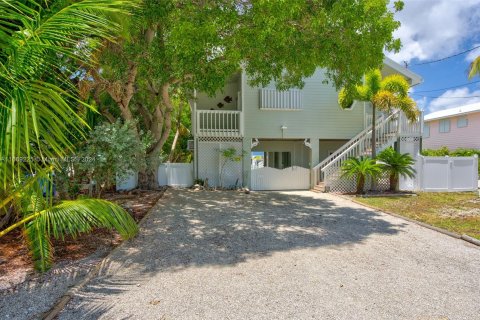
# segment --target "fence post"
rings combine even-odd
[[[416,188],[421,191],[423,191],[423,170],[424,172],[423,164],[424,160],[423,156],[419,153],[418,152],[417,159],[417,169],[416,178],[417,176],[416,183]]]
[[[474,173],[473,173],[476,178],[474,182],[477,186],[478,188],[478,178],[479,180],[478,171],[478,154],[474,154]],[[479,194],[480,196],[480,192],[479,190]]]

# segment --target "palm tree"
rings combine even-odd
[[[371,154],[372,158],[376,158],[376,109],[383,111],[390,112],[395,109],[400,109],[410,121],[416,121],[419,115],[419,111],[414,100],[408,96],[409,84],[403,76],[396,74],[388,76],[383,79],[380,70],[376,69],[366,73],[364,84],[351,88],[341,88],[338,99],[339,103],[343,108],[347,108],[351,106],[354,100],[370,102],[372,106],[372,137]]]
[[[470,79],[477,75],[480,75],[480,56],[478,56],[470,65],[468,78]]]
[[[380,152],[377,159],[381,161],[380,165],[382,169],[389,173],[390,191],[398,191],[398,182],[400,176],[414,178],[416,170],[412,166],[414,165],[415,161],[408,153],[402,154],[396,151],[391,147],[390,147]]]
[[[83,73],[80,67],[90,65],[95,51],[103,41],[112,40],[119,27],[107,17],[114,14],[126,14],[132,6],[128,0],[41,1],[20,1],[0,0],[0,194],[6,195],[0,202],[0,208],[14,208],[18,214],[17,221],[0,233],[0,237],[17,227],[24,228],[38,270],[46,270],[51,264],[51,253],[50,236],[62,238],[64,234],[75,235],[99,226],[116,229],[126,239],[137,233],[137,227],[132,217],[119,206],[99,199],[89,199],[55,203],[42,182],[49,179],[58,162],[51,160],[68,156],[74,150],[75,144],[83,138],[87,128],[86,123],[78,109],[94,109],[78,99],[78,93],[70,77]],[[26,179],[28,175],[34,177]]]
[[[341,168],[342,174],[342,178],[345,177],[351,179],[356,179],[356,193],[361,195],[364,191],[366,179],[370,178],[374,179],[378,177],[382,172],[380,167],[373,158],[363,157],[357,158],[353,157],[348,159],[343,163]]]

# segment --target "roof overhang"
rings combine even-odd
[[[411,71],[400,64],[385,56],[384,60],[384,64],[389,67],[391,68],[400,74],[401,74],[407,78],[412,86],[418,85],[419,84],[423,82],[423,78],[417,74]]]

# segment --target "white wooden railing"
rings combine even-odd
[[[243,137],[243,114],[241,111],[205,110],[197,110],[196,119],[196,128],[198,136],[210,136],[233,137]]]
[[[313,168],[313,176],[315,184],[324,181],[326,186],[328,183],[328,178],[339,171],[344,161],[351,157],[367,156],[371,156],[372,134],[372,128],[371,123],[366,129],[361,132],[336,151]],[[421,136],[422,121],[412,122],[408,121],[403,112],[397,111],[390,115],[381,115],[376,122],[376,131],[375,135],[377,153],[390,146],[392,146],[399,136]],[[423,118],[420,115],[420,120]]]
[[[303,109],[303,102],[301,90],[297,89],[292,89],[284,91],[273,89],[267,89],[263,88],[265,89],[260,89],[260,109],[273,110],[299,110]]]

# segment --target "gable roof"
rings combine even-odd
[[[480,112],[480,103],[473,103],[475,104],[471,104],[454,108],[452,108],[435,112],[429,114],[424,117],[424,121],[429,121],[457,116],[470,113],[476,112]]]

